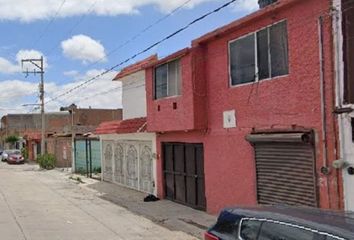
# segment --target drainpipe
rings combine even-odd
[[[340,22],[340,17],[341,11],[337,8],[336,4],[340,4],[340,0],[339,2],[333,1],[333,19],[332,17],[333,22],[332,26],[333,32],[334,49],[335,59],[335,72],[334,79],[333,83],[335,88],[333,92],[334,93],[333,100],[335,109],[340,108],[342,104],[341,95],[341,80],[340,82],[342,72],[340,62],[340,46],[341,44],[339,32],[340,25],[339,20]],[[335,158],[341,160],[344,153],[343,143],[343,135],[342,130],[343,132],[342,121],[342,117],[340,114],[337,116],[337,124],[333,117],[333,126],[335,130],[336,137],[335,135],[336,140],[338,135],[338,139],[335,142],[336,151]],[[339,169],[336,169],[337,195],[337,205],[340,210],[344,202],[340,198],[341,194],[339,184],[340,177],[340,173]],[[335,166],[335,162],[339,160],[335,160],[333,166]],[[338,129],[335,127],[338,123]]]
[[[324,58],[324,43],[323,20],[323,16],[320,16],[318,20],[319,36],[319,51],[320,69],[320,82],[321,104],[321,118],[322,132],[322,136],[323,160],[323,166],[321,167],[321,171],[325,176],[326,174],[327,186],[327,192],[329,203],[329,208],[331,205],[330,193],[329,188],[330,188],[328,174],[329,176],[330,172],[328,165],[327,144],[327,135],[326,130],[327,132],[326,107],[326,103],[325,78],[324,71],[325,73]]]

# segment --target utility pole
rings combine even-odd
[[[28,68],[22,73],[25,73],[27,78],[30,73],[35,75],[39,73],[41,77],[39,87],[40,94],[40,98],[41,104],[40,102],[41,110],[41,154],[42,156],[45,152],[45,120],[44,99],[44,65],[43,56],[42,56],[38,59],[23,59],[21,60],[22,64],[22,69],[23,67],[25,62],[31,63],[31,64],[36,67],[32,70],[34,71],[29,71]]]

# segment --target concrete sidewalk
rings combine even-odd
[[[134,213],[143,216],[160,225],[174,231],[182,231],[186,233],[199,238],[202,239],[203,234],[207,228],[216,222],[216,216],[213,216],[201,211],[196,210],[167,200],[162,200],[155,202],[144,202],[143,199],[147,194],[133,190],[114,184],[106,182],[102,182],[80,176],[86,184],[81,184],[83,187],[91,189],[97,192],[101,198],[107,200],[125,208]]]

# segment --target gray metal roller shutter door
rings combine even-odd
[[[299,205],[317,207],[314,150],[312,145],[304,141],[301,135],[298,141],[290,141],[285,134],[284,141],[280,141],[281,138],[276,141],[272,141],[272,139],[266,139],[262,138],[260,142],[253,138],[255,153],[257,180],[257,188],[258,202],[261,204],[275,204],[279,203],[291,205]]]

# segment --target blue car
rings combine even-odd
[[[263,207],[243,208],[229,208],[225,209],[221,212],[215,225],[210,228],[204,235],[205,240],[354,240],[354,213],[335,211],[330,211],[311,208],[282,206],[261,206]]]

